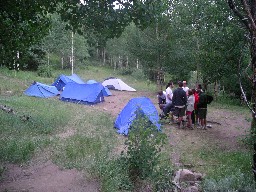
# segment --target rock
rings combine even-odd
[[[194,173],[191,171],[187,169],[182,169],[178,170],[180,171],[180,178],[178,179],[182,182],[183,181],[187,182],[185,181],[195,181],[196,180],[195,177]]]
[[[195,186],[190,186],[186,188],[181,190],[181,192],[199,192],[199,189]]]
[[[199,173],[194,173],[195,178],[198,182],[199,181],[203,179],[203,174]]]

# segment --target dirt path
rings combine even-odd
[[[174,164],[180,165],[180,164],[184,163],[183,154],[189,152],[191,147],[200,149],[201,146],[214,145],[225,151],[235,150],[242,148],[238,140],[244,134],[246,129],[250,126],[250,122],[242,115],[237,112],[229,111],[221,109],[211,109],[210,106],[209,111],[208,120],[212,122],[219,122],[217,123],[211,123],[212,127],[205,131],[200,129],[189,130],[185,129],[179,129],[173,124],[170,125],[166,123],[163,127],[163,131],[168,135],[170,145],[174,148],[173,153],[169,155]],[[0,183],[0,192],[9,191],[16,192],[20,191],[41,192],[66,192],[70,191],[75,192],[95,192],[99,191],[99,186],[98,182],[87,179],[83,173],[81,173],[74,169],[71,170],[61,169],[50,161],[44,162],[40,161],[37,163],[33,163],[25,167],[21,167],[9,164],[5,173],[4,178]],[[126,92],[112,91],[113,96],[106,97],[104,102],[94,106],[95,109],[107,112],[116,117],[131,98],[143,96],[149,97],[158,109],[156,95],[156,93],[148,92]],[[202,164],[205,162],[197,162],[190,162],[192,163]],[[63,133],[63,137],[67,137],[67,133]]]

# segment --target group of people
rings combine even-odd
[[[166,87],[166,91],[158,91],[158,102],[159,106],[162,111],[159,117],[164,118],[169,117],[170,113],[172,120],[174,120],[173,116],[177,116],[177,123],[179,127],[183,126],[184,119],[183,121],[184,116],[188,117],[187,118],[187,122],[186,127],[193,129],[195,123],[196,124],[203,129],[206,129],[206,124],[207,106],[208,102],[207,100],[207,96],[203,90],[201,84],[198,84],[196,89],[188,89],[186,81],[178,81],[178,87],[173,91],[174,85],[171,80]]]

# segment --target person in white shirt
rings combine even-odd
[[[166,104],[163,109],[163,113],[162,117],[166,117],[169,115],[167,114],[171,112],[170,111],[174,110],[174,107],[172,103],[172,99],[173,95],[172,88],[174,87],[173,82],[169,82],[166,89]]]
[[[173,86],[173,82],[172,82],[168,83],[167,87],[168,86],[166,90],[166,102],[167,104],[172,102],[172,98],[173,94],[172,90]]]
[[[188,96],[188,93],[189,87],[187,87],[187,82],[185,81],[183,81],[183,87],[182,87],[184,91],[185,91],[187,96]]]

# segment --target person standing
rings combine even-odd
[[[199,96],[196,90],[194,89],[192,89],[192,92],[194,96],[195,100],[194,106],[194,110],[191,115],[192,120],[192,124],[196,125],[197,124],[199,123],[198,118],[198,112],[197,105],[199,101]]]
[[[182,86],[183,90],[186,92],[187,96],[188,94],[189,87],[187,87],[187,82],[185,81],[183,81],[183,88]]]
[[[166,89],[166,102],[167,104],[172,102],[173,93],[172,90],[173,86],[173,82],[169,82]]]
[[[198,109],[198,115],[201,126],[202,129],[206,129],[206,124],[207,108],[207,97],[206,93],[202,91],[200,86],[198,86],[199,100],[199,101],[197,105]]]
[[[178,84],[179,87],[178,88],[174,90],[172,100],[172,102],[175,107],[175,113],[178,117],[178,123],[180,129],[182,123],[183,117],[184,115],[185,117],[185,107],[187,102],[187,98],[186,93],[183,89],[182,86],[183,86],[183,82],[180,81]]]
[[[187,105],[186,112],[186,113],[188,121],[187,123],[187,127],[193,129],[192,124],[192,120],[191,115],[194,110],[195,98],[193,93],[192,90],[189,89],[188,92],[188,97],[186,107]]]

